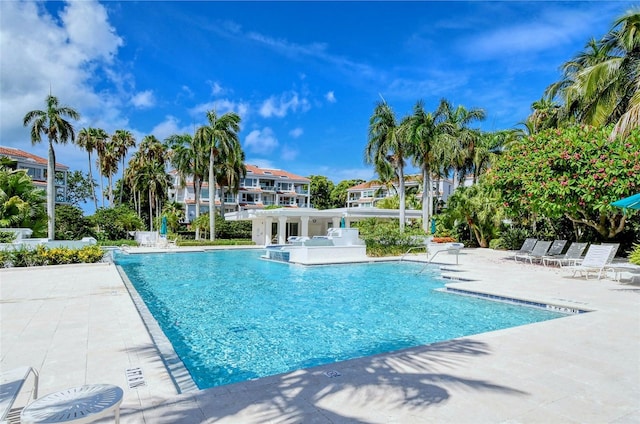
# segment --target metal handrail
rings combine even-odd
[[[408,249],[407,252],[404,253],[400,259],[401,262],[405,257],[407,255],[413,250],[416,249],[420,249],[424,248],[426,254],[428,251],[426,244],[425,246],[414,246]]]
[[[456,253],[456,265],[460,264],[459,263],[458,258],[459,260],[459,253],[461,248],[457,247],[459,248],[454,248],[439,250],[435,252],[433,256],[429,259],[428,260],[423,267],[417,274],[420,274],[427,266],[431,264],[433,260],[437,255],[438,253],[443,252],[452,252],[452,251]]]

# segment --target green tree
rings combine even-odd
[[[125,159],[128,152],[129,148],[135,147],[136,143],[135,138],[131,132],[127,130],[119,129],[111,136],[111,141],[113,145],[113,149],[115,158],[120,160],[122,165],[122,178],[124,181],[125,175]],[[123,191],[121,188],[120,193],[119,203],[122,204],[122,197]]]
[[[350,180],[344,180],[335,185],[332,190],[330,195],[331,205],[332,208],[339,208],[346,207],[347,203],[348,193],[348,189],[357,185],[364,183],[365,181],[361,179],[354,179]]]
[[[398,124],[395,114],[392,109],[385,101],[381,101],[376,106],[369,122],[368,139],[364,154],[366,164],[373,164],[378,174],[385,170],[390,166],[394,171],[398,182],[400,202],[399,223],[400,232],[404,231],[405,221],[405,189],[404,170],[407,153],[409,148],[407,139],[403,138],[403,134],[400,130],[402,124]]]
[[[162,215],[167,218],[167,225],[170,230],[174,233],[178,231],[180,226],[180,222],[184,220],[185,215],[185,211],[183,205],[174,201],[166,202],[162,210]]]
[[[32,184],[34,183],[25,170],[16,170],[0,169],[0,228],[8,228],[12,227],[32,229],[34,237],[38,237],[46,234],[47,224],[47,215],[44,205],[46,201],[46,193]]]
[[[56,239],[65,240],[77,240],[83,237],[88,237],[93,236],[92,226],[90,220],[84,216],[83,212],[79,207],[71,205],[60,204],[56,206]]]
[[[585,225],[594,229],[606,240],[623,231],[627,217],[620,209],[608,205],[613,201],[636,193],[640,187],[640,129],[633,130],[626,139],[620,137],[610,141],[611,126],[599,128],[586,126],[547,130],[511,144],[509,150],[499,158],[488,175],[492,183],[502,191],[510,216],[517,216],[525,210],[554,220],[564,216],[578,225]]]
[[[614,22],[612,28],[599,40],[590,40],[583,51],[563,66],[563,76],[560,81],[551,85],[547,90],[547,94],[551,99],[558,95],[563,103],[564,114],[569,122],[598,126],[614,124],[610,139],[618,135],[627,136],[633,128],[637,128],[640,122],[640,46],[640,11],[637,7],[630,10]]]
[[[164,141],[170,151],[169,156],[171,164],[176,168],[180,178],[180,184],[183,186],[187,184],[190,178],[194,192],[195,212],[195,218],[200,217],[200,202],[203,183],[206,177],[208,169],[207,167],[208,151],[201,138],[195,138],[188,134],[177,134],[169,137]],[[200,240],[200,228],[196,226],[195,235],[196,240]]]
[[[91,178],[89,173],[86,177],[81,172],[76,170],[68,173],[67,178],[67,202],[77,207],[81,203],[86,203],[87,199],[92,197],[95,192],[95,183]]]
[[[449,228],[453,228],[462,223],[466,223],[473,233],[479,246],[484,248],[489,247],[490,241],[497,236],[504,214],[499,191],[482,182],[469,187],[460,187],[448,198],[446,207],[440,220]]]
[[[128,232],[144,229],[144,223],[136,213],[128,207],[124,205],[119,205],[112,208],[100,208],[89,218],[92,224],[98,228],[97,237],[101,240],[119,240],[128,238]]]
[[[88,178],[92,183],[94,180],[92,171],[93,167],[91,159],[91,154],[96,150],[99,138],[102,137],[106,138],[107,136],[105,131],[94,128],[84,128],[79,131],[76,141],[76,144],[88,153]],[[98,203],[94,185],[92,185],[92,195],[96,210],[98,207]]]
[[[425,232],[429,231],[430,216],[432,212],[431,207],[433,205],[431,177],[434,171],[444,166],[442,156],[437,153],[447,151],[443,146],[450,138],[454,129],[453,125],[446,121],[445,108],[445,102],[443,99],[440,106],[434,113],[426,112],[422,101],[418,101],[414,107],[414,113],[406,122],[405,130],[410,143],[409,150],[413,163],[420,168],[422,179],[421,201],[422,205],[422,227]]]
[[[209,170],[208,174],[209,192],[209,216],[210,240],[215,240],[215,198],[217,182],[216,175],[217,160],[221,156],[229,159],[236,152],[241,151],[238,146],[239,142],[238,138],[239,126],[241,118],[238,114],[231,112],[226,113],[220,116],[213,110],[207,112],[208,125],[199,128],[196,132],[196,138],[207,146],[209,151],[209,158],[208,162]]]
[[[60,106],[57,97],[48,94],[45,101],[46,110],[34,110],[29,112],[24,116],[23,123],[25,127],[31,125],[31,140],[33,144],[41,143],[43,134],[47,137],[49,146],[48,151],[47,180],[47,204],[48,226],[48,238],[53,240],[55,237],[55,200],[56,196],[55,175],[55,170],[56,158],[54,148],[54,143],[60,143],[65,144],[69,141],[73,141],[75,137],[74,129],[71,123],[63,118],[68,117],[77,121],[80,117],[78,112],[72,108],[67,106]]]
[[[325,176],[312,175],[308,177],[310,180],[311,200],[311,204],[314,208],[321,209],[328,209],[334,206],[331,201],[331,194],[335,184]]]

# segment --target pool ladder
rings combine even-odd
[[[420,270],[417,274],[422,273],[427,266],[431,264],[433,260],[439,253],[444,252],[455,252],[456,256],[456,265],[460,264],[459,263],[459,254],[460,250],[459,246],[454,248],[445,249],[436,251],[432,257],[428,259],[424,266]],[[410,253],[412,250],[425,248],[427,250],[426,253],[428,253],[427,246],[415,246],[406,251],[401,258],[400,261],[402,261],[406,255]]]

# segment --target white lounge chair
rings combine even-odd
[[[517,262],[519,258],[524,260],[523,261],[527,260],[531,263],[533,263],[533,260],[538,260],[545,255],[548,251],[552,243],[551,241],[537,241],[532,251],[528,253],[521,254],[517,254],[513,257]]]
[[[614,247],[611,245],[591,245],[588,250],[584,258],[580,264],[566,267],[565,268],[573,271],[572,276],[576,277],[576,274],[584,275],[587,280],[590,273],[597,273],[597,279],[599,280],[608,263],[609,257]]]

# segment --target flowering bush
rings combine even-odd
[[[434,243],[448,243],[457,242],[455,241],[457,240],[452,237],[435,237],[430,240]]]
[[[501,190],[505,208],[509,210],[509,216],[517,216],[524,211],[553,219],[565,217],[576,223],[592,227],[605,238],[612,238],[623,230],[626,217],[621,209],[610,206],[611,202],[636,193],[640,188],[640,129],[633,130],[628,137],[608,140],[612,127],[599,128],[586,126],[560,129],[550,129],[533,135],[512,144],[487,175],[490,183]]]

